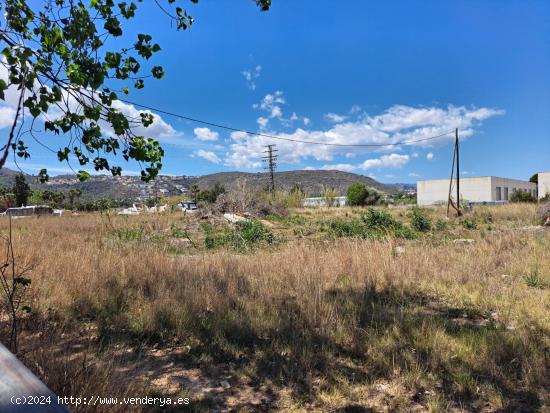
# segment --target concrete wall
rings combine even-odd
[[[531,182],[513,179],[486,176],[488,177],[460,178],[460,190],[461,200],[471,202],[483,202],[508,201],[515,190],[530,191],[535,197],[537,185]],[[417,182],[417,201],[418,205],[425,205],[446,204],[449,190],[449,179],[443,179],[441,180],[422,180]],[[454,185],[452,193],[453,199],[456,199],[456,180],[454,180]]]
[[[305,198],[303,202],[303,207],[323,207],[327,206],[326,199],[327,198],[321,197],[314,197],[312,198]],[[339,197],[334,197],[334,202],[333,206],[337,207],[341,207],[346,206],[347,202],[347,197],[343,196]]]
[[[449,190],[449,179],[442,179],[440,180],[422,180],[417,182],[417,201],[418,205],[425,205],[446,204]],[[474,178],[460,178],[460,189],[461,199],[472,202],[484,202],[491,201],[491,177],[478,177]],[[456,201],[456,181],[454,179],[452,196]]]
[[[538,199],[542,198],[546,196],[546,194],[550,194],[550,172],[540,172],[542,173],[538,173]]]

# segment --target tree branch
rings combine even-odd
[[[18,102],[16,113],[10,132],[9,136],[8,141],[4,147],[2,148],[4,152],[0,161],[0,169],[2,169],[6,161],[14,136],[15,131],[20,113],[22,105],[25,89],[23,85],[21,87],[21,91]]]

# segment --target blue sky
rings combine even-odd
[[[129,100],[234,127],[293,138],[336,143],[385,143],[428,137],[459,127],[462,140],[461,167],[465,175],[494,175],[526,179],[535,171],[550,170],[550,1],[384,1],[274,0],[271,11],[261,14],[251,1],[202,1],[187,8],[196,20],[190,31],[180,32],[170,28],[170,20],[149,1],[140,17],[127,26],[128,34],[148,31],[163,48],[153,63],[165,66],[166,78],[148,82],[144,90],[131,92]],[[452,135],[427,143],[379,149],[325,147],[283,142],[210,128],[162,115],[148,132],[161,140],[166,152],[163,173],[194,175],[233,170],[258,171],[263,144],[276,143],[280,152],[280,170],[307,169],[340,169],[372,176],[383,182],[413,182],[417,179],[448,177],[452,153]],[[65,167],[37,146],[30,160],[19,165],[32,174],[40,166],[49,166],[52,173],[63,172]],[[55,148],[57,138],[46,138]]]

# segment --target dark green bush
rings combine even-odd
[[[235,228],[229,232],[218,235],[208,234],[205,239],[205,246],[208,248],[213,248],[221,246],[226,246],[234,249],[240,251],[250,250],[258,244],[263,242],[269,244],[274,244],[275,238],[272,232],[260,222],[256,220],[247,220],[243,221],[237,222]]]
[[[461,220],[461,225],[466,229],[473,230],[477,228],[477,222],[472,218],[465,218]]]
[[[422,209],[417,207],[413,207],[410,212],[411,223],[412,229],[413,227],[416,231],[423,232],[429,232],[432,228],[432,221],[427,215],[426,211]]]
[[[388,211],[372,208],[368,208],[366,212],[362,214],[362,220],[369,229],[378,230],[389,230],[397,228],[401,226],[402,224],[394,219]]]
[[[363,184],[358,182],[355,182],[350,185],[347,190],[347,201],[348,205],[352,206],[375,205],[380,201],[381,196],[379,192],[374,189],[370,188]]]
[[[353,220],[353,221],[338,220],[330,223],[330,230],[335,236],[342,237],[353,237],[366,238],[370,235],[368,229],[362,221]]]
[[[338,237],[379,238],[388,235],[393,235],[398,238],[411,239],[416,238],[416,234],[413,229],[394,219],[387,211],[368,208],[361,216],[361,220],[339,220],[330,222],[329,232]]]
[[[516,190],[511,194],[510,198],[510,202],[517,203],[536,203],[537,201],[536,197],[532,195],[533,194],[529,191]]]

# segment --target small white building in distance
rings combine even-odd
[[[505,202],[509,200],[514,191],[529,191],[535,198],[537,195],[542,198],[545,194],[545,192],[541,195],[541,190],[537,191],[537,184],[528,181],[489,176],[484,177],[460,178],[460,197],[462,201],[477,203],[490,202]],[[440,179],[438,180],[421,180],[417,181],[417,205],[429,205],[446,204],[448,197],[450,179]],[[539,187],[541,184],[541,175],[545,183],[550,189],[550,173],[539,173]],[[452,196],[456,200],[456,180],[454,178]]]

